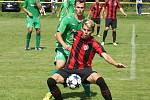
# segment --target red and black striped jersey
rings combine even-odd
[[[92,13],[92,17],[95,18],[100,18],[100,13],[102,9],[102,5],[99,3],[94,3],[92,4],[90,9]]]
[[[65,67],[67,67],[69,69],[83,69],[89,67],[87,68],[91,68],[92,66],[92,61],[95,55],[95,53],[98,53],[101,57],[101,53],[105,52],[104,48],[103,48],[99,42],[97,42],[95,38],[91,36],[89,39],[83,39],[82,36],[83,32],[82,31],[78,31],[75,36],[75,37],[72,47],[71,52],[68,59]]]
[[[120,7],[120,3],[119,0],[106,0],[105,4],[104,5],[104,6],[106,10],[107,15],[106,18],[116,19],[117,9],[119,8],[120,10],[121,5]]]

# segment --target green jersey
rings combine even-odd
[[[61,7],[60,20],[61,20],[67,15],[66,12],[67,7],[68,9],[68,1],[66,0],[64,0],[61,5]]]
[[[76,30],[76,31],[81,29],[82,27],[82,21],[78,20],[75,18],[74,14],[71,14],[63,18],[58,27],[57,31],[62,33],[62,37],[65,43],[68,45],[72,46],[73,42],[73,39],[70,38],[73,36],[73,32],[71,31],[75,30]],[[57,42],[56,42],[56,48],[59,48],[63,46],[59,43]]]
[[[69,6],[68,11],[69,9],[69,14],[74,13],[74,6],[75,0],[68,0]]]
[[[34,0],[25,0],[24,5],[23,3],[23,7],[27,9],[28,11],[32,13],[33,17],[38,17],[39,15],[39,10],[36,4],[36,1]],[[40,3],[40,0],[37,1]]]

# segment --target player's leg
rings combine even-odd
[[[63,51],[65,50],[61,48],[57,48],[56,53],[56,57],[55,58],[56,62],[55,69],[51,71],[51,73],[52,75],[56,73],[57,73],[58,70],[64,67],[67,57],[69,52],[67,51]],[[52,94],[49,92],[47,94],[46,92],[45,98],[44,96],[43,100],[49,100],[49,98],[52,98]]]
[[[105,29],[103,33],[103,39],[101,45],[104,45],[106,37],[107,37],[107,35],[111,21],[111,19],[106,19],[105,22]]]
[[[90,93],[90,84],[86,84],[82,83],[82,85],[84,89],[84,97],[87,97],[85,98],[90,97],[91,93],[90,95],[91,91]],[[84,73],[89,73],[87,71]]]
[[[100,37],[99,33],[100,31],[100,18],[97,18],[96,20],[97,32],[97,36]]]
[[[30,50],[30,46],[29,48],[30,44],[30,41],[33,28],[33,19],[29,17],[27,17],[26,22],[28,31],[26,37],[26,45],[25,50]]]
[[[89,81],[91,83],[97,84],[100,88],[102,96],[103,96],[105,100],[112,100],[112,98],[111,93],[106,83],[105,83],[104,79],[95,72],[91,74],[87,79],[87,81]]]
[[[60,75],[56,73],[57,74],[52,75],[49,79],[48,77],[47,83],[50,91],[53,96],[56,100],[63,100],[60,89],[59,88],[56,84],[59,83],[63,83],[64,82],[64,78]]]
[[[84,97],[90,97],[90,84],[82,84],[82,85],[84,89]]]
[[[113,41],[113,45],[117,46],[116,39],[116,33],[117,23],[117,19],[116,19],[112,21],[112,33]]]
[[[62,48],[58,48],[56,52],[56,64],[55,69],[58,70],[64,67],[65,64],[68,58],[70,52],[66,50],[65,50]]]
[[[69,71],[70,70],[64,69],[60,69],[58,72],[51,76],[52,77],[48,79],[47,82],[49,89],[52,95],[53,95],[56,100],[63,100],[61,94],[60,90],[59,89],[56,84],[59,83],[60,83],[64,84],[66,79],[67,79],[68,76],[70,76]]]
[[[33,20],[36,21],[34,23],[36,31],[36,48],[34,49],[38,50],[41,50],[40,45],[41,34],[40,30],[41,26],[40,19],[39,17]]]
[[[76,74],[80,75],[83,80],[91,74],[92,70],[87,68],[85,68],[83,72],[83,70],[77,70]],[[84,98],[90,98],[91,93],[90,90],[90,84],[84,83],[83,81],[82,85],[84,89]]]

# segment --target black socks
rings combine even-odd
[[[106,99],[104,100],[112,100],[111,94],[109,89],[107,85],[102,77],[99,77],[96,81],[96,83],[100,88],[102,96]]]
[[[47,83],[52,95],[54,96],[55,100],[63,100],[62,95],[61,97],[61,92],[58,87],[57,88],[56,82],[53,78],[49,78],[47,81]]]

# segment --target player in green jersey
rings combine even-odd
[[[28,30],[26,38],[26,45],[25,50],[30,50],[29,44],[30,44],[31,35],[34,27],[36,31],[36,45],[35,49],[37,50],[41,50],[40,45],[40,29],[41,25],[40,20],[40,12],[42,8],[41,3],[40,5],[40,0],[25,0],[24,4],[23,5],[23,10],[27,15],[26,21],[27,25],[27,30]]]

